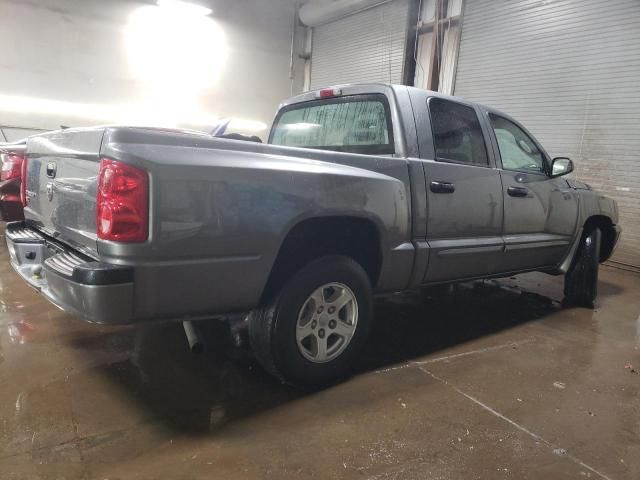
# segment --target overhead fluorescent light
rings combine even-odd
[[[157,5],[168,8],[174,9],[178,13],[186,14],[199,15],[206,16],[212,14],[212,9],[209,8],[202,5],[186,1],[178,0],[157,0]]]
[[[225,32],[213,18],[206,16],[176,13],[173,8],[167,8],[150,5],[142,5],[131,12],[124,30],[124,43],[131,70],[135,77],[145,83],[143,90],[146,96],[155,95],[153,102],[176,99],[178,104],[195,103],[204,90],[213,86],[223,73],[229,52]]]

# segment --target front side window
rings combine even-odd
[[[285,108],[276,120],[271,134],[270,143],[276,145],[310,148],[354,153],[383,155],[394,153],[393,137],[388,107],[384,96],[379,95],[345,97],[304,103]]]
[[[535,143],[521,128],[511,121],[497,115],[489,114],[490,118],[496,137],[500,153],[503,168],[507,170],[528,171],[539,173],[545,173],[545,166],[544,155],[538,148]]]
[[[436,160],[487,166],[488,158],[486,147],[479,120],[474,109],[468,106],[447,100],[432,98],[429,102],[429,109],[431,118]]]

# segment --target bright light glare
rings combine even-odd
[[[219,123],[222,118],[201,110],[185,110],[178,113],[168,121],[163,115],[158,115],[158,112],[146,105],[125,105],[70,102],[43,98],[0,94],[0,111],[25,114],[46,115],[61,118],[65,122],[69,122],[71,118],[75,118],[105,123],[117,123],[129,125],[154,126],[168,127],[188,124],[206,127],[210,127]],[[230,127],[241,131],[258,132],[266,129],[268,125],[259,121],[236,118],[231,118]]]
[[[119,121],[124,112],[120,111],[120,107],[113,105],[103,105],[87,103],[79,103],[23,96],[7,95],[0,95],[0,110],[10,112],[29,114],[51,115],[67,117],[74,117],[104,121]]]
[[[176,0],[158,0],[158,6],[146,5],[136,8],[131,14],[125,28],[125,45],[131,70],[140,83],[139,104],[104,104],[69,102],[52,99],[0,94],[0,110],[12,112],[42,115],[60,118],[60,122],[73,124],[72,118],[88,120],[94,122],[150,126],[174,127],[182,125],[210,127],[220,123],[220,117],[203,110],[201,98],[216,82],[223,70],[228,53],[226,38],[222,29],[214,20],[206,15],[211,12],[205,7]],[[229,127],[234,130],[248,132],[260,132],[267,128],[267,124],[255,120],[232,118]]]
[[[264,123],[259,121],[249,120],[244,119],[232,118],[229,124],[228,128],[235,130],[251,132],[258,132],[266,130],[268,126]]]
[[[224,32],[214,20],[207,16],[195,15],[188,9],[151,6],[142,6],[133,11],[129,18],[125,33],[126,45],[130,66],[135,76],[144,82],[155,91],[163,95],[180,96],[198,94],[205,88],[215,83],[221,73],[227,57],[228,49]]]
[[[171,8],[178,11],[196,15],[202,15],[204,16],[209,15],[213,12],[211,9],[201,5],[199,5],[189,2],[177,0],[157,0],[157,4],[162,7]]]

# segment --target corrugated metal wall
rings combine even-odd
[[[334,84],[357,82],[377,82],[402,83],[409,10],[409,0],[393,0],[383,4],[318,27],[313,28],[313,38],[311,68],[311,89]]]
[[[543,144],[552,156],[570,155],[576,165],[576,177],[617,200],[624,234],[612,261],[640,268],[640,2],[636,0],[556,0],[552,1],[528,0],[505,1],[485,0],[466,0],[464,19],[454,94],[499,108],[521,120]]]

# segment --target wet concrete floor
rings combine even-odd
[[[0,245],[0,479],[298,479],[302,478],[437,479],[562,479],[567,478],[640,479],[640,276],[607,268],[601,270],[600,295],[596,311],[561,307],[562,279],[539,274],[461,285],[445,297],[425,298],[415,291],[377,301],[375,332],[354,379],[324,391],[306,394],[278,384],[262,371],[244,350],[232,347],[222,325],[209,325],[210,351],[198,357],[190,353],[180,324],[119,328],[90,325],[59,311],[21,282],[8,265],[6,250]]]

